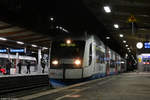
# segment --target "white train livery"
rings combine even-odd
[[[93,35],[88,36],[79,38],[59,39],[52,41],[51,52],[50,66],[49,75],[50,82],[52,86],[63,86],[73,84],[75,83],[89,80],[106,76],[116,74],[122,72],[126,70],[126,61],[120,57],[120,55],[115,52],[108,47],[104,45],[104,43],[95,36]]]

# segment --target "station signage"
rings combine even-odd
[[[150,42],[145,42],[144,44],[144,48],[150,48]]]
[[[10,49],[10,52],[13,53],[24,53],[25,52],[24,49]]]
[[[5,49],[0,49],[0,53],[6,53],[8,51]]]
[[[136,22],[136,18],[132,15],[128,18],[128,22],[131,23]]]

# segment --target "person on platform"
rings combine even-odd
[[[20,60],[19,63],[17,65],[19,69],[19,74],[21,74],[21,72],[22,62]]]
[[[9,75],[10,75],[10,72],[11,64],[10,60],[7,60],[6,67],[6,74]]]
[[[27,62],[27,75],[29,73],[30,75],[30,62]]]
[[[44,59],[41,59],[42,72],[43,74],[45,70],[45,63]]]

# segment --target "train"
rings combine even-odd
[[[142,53],[137,56],[138,60],[138,71],[141,72],[150,72],[150,53]]]
[[[76,37],[72,37],[57,39],[53,40],[51,46],[50,60],[49,79],[51,85],[55,87],[65,86],[73,84],[80,82],[86,81],[103,77],[111,75],[114,75],[126,71],[126,60],[124,59],[117,53],[104,44],[98,37],[99,36],[91,35],[85,35],[87,36]]]

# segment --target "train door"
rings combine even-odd
[[[145,58],[144,61],[144,72],[150,72],[150,58]]]

